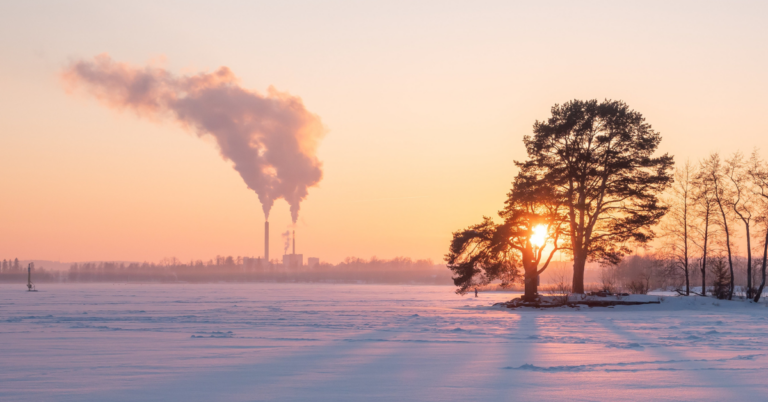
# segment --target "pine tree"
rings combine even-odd
[[[712,294],[719,299],[726,299],[729,297],[730,289],[730,276],[723,258],[719,257],[714,260],[712,272],[715,280]]]
[[[631,242],[642,244],[647,243],[655,237],[653,228],[669,209],[659,201],[659,195],[673,183],[673,158],[666,154],[655,156],[662,136],[652,129],[643,116],[620,101],[574,100],[561,105],[554,105],[551,118],[534,123],[534,135],[523,138],[529,160],[516,163],[521,170],[527,170],[555,188],[556,198],[563,198],[569,214],[568,235],[574,264],[573,293],[584,293],[584,276],[587,260],[613,264],[617,263],[631,250],[626,246]]]

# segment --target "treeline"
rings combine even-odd
[[[697,164],[688,162],[676,168],[673,185],[662,198],[668,210],[658,226],[654,228],[659,237],[654,247],[645,247],[646,254],[626,256],[615,264],[602,264],[599,281],[588,284],[587,290],[614,293],[646,293],[652,290],[675,291],[682,295],[709,295],[724,299],[736,298],[758,300],[764,292],[768,249],[768,164],[755,150],[748,158],[738,151],[725,159],[715,152]],[[570,274],[550,273],[553,278],[541,289],[546,293],[571,293]]]
[[[0,282],[22,282],[26,283],[28,274],[27,271],[28,266],[21,263],[18,258],[10,260],[3,259],[0,265]],[[61,276],[59,272],[44,269],[44,268],[33,268],[33,272],[35,273],[35,277],[41,281],[48,282],[59,281]]]
[[[570,288],[576,294],[585,294],[585,271],[588,261],[604,265],[608,283],[612,272],[620,275],[632,248],[654,246],[654,275],[641,280],[634,278],[620,285],[638,292],[650,287],[653,278],[664,285],[671,280],[680,294],[691,295],[697,287],[701,295],[713,294],[731,300],[742,289],[745,298],[758,302],[765,288],[768,250],[768,163],[755,151],[748,157],[739,152],[724,158],[715,152],[696,164],[686,163],[676,169],[672,155],[657,153],[661,138],[640,113],[631,109],[622,101],[575,100],[553,106],[551,118],[534,122],[533,135],[524,137],[527,159],[515,162],[518,169],[503,209],[499,213],[500,222],[490,217],[453,233],[446,260],[459,294],[477,287],[495,283],[505,286],[524,284],[524,301],[534,305],[539,302],[538,283],[556,250],[572,256],[573,270]]]
[[[23,269],[17,257],[16,259],[12,260],[8,260],[4,259],[0,265],[0,273],[7,273],[22,272],[25,267]]]
[[[719,276],[727,282],[725,291],[719,288],[717,296],[730,299],[739,292],[748,299],[759,300],[765,286],[768,242],[768,165],[755,150],[749,158],[738,152],[725,159],[715,152],[697,164],[686,163],[676,169],[675,181],[666,200],[669,208],[661,226],[662,242],[657,252],[667,261],[666,272],[677,278],[680,291],[688,296],[696,286],[701,294],[706,294],[708,287],[716,282],[714,276]],[[739,251],[738,239],[746,246]]]
[[[450,273],[446,271],[444,265],[436,265],[430,260],[415,260],[400,257],[387,260],[374,257],[369,260],[351,257],[338,264],[321,263],[313,266],[285,266],[281,264],[267,263],[259,258],[237,257],[220,257],[207,262],[199,261],[182,262],[174,258],[165,259],[158,263],[129,263],[97,262],[73,263],[67,271],[52,271],[34,267],[32,276],[35,283],[54,282],[170,282],[189,283],[231,282],[303,282],[409,284],[447,285],[451,283]],[[26,282],[26,269],[18,271],[0,272],[0,282]]]
[[[651,291],[675,291],[680,294],[712,295],[722,299],[728,298],[730,286],[730,277],[727,260],[722,256],[713,257],[708,260],[706,274],[703,278],[700,270],[690,271],[689,282],[698,284],[686,290],[686,279],[683,272],[678,267],[678,261],[660,252],[652,254],[626,256],[619,264],[600,266],[597,282],[588,283],[586,287],[588,291],[595,292],[645,294]],[[570,293],[570,270],[556,269],[550,273],[548,282],[542,287],[543,293],[556,294]],[[747,296],[747,258],[736,255],[733,259],[734,271],[734,297],[743,298]],[[699,259],[695,264],[702,264]]]

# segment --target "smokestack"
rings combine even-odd
[[[268,221],[265,221],[265,243],[264,256],[266,263],[269,263],[269,225]]]
[[[292,235],[293,239],[292,248],[292,254],[296,255],[295,248],[295,230],[293,230],[293,234]]]

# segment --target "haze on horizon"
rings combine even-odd
[[[68,63],[106,53],[116,60],[139,66],[156,65],[181,76],[214,71],[224,65],[237,75],[241,87],[264,94],[271,85],[301,99],[308,109],[319,116],[328,131],[316,154],[323,163],[323,179],[302,203],[297,228],[297,252],[335,263],[349,256],[390,258],[396,256],[442,260],[452,232],[477,221],[482,215],[495,215],[516,173],[513,161],[526,157],[522,142],[535,121],[547,118],[552,105],[574,99],[621,99],[644,116],[663,137],[659,151],[674,154],[676,162],[695,161],[717,150],[725,155],[758,147],[768,156],[768,122],[762,117],[768,107],[767,3],[761,2],[526,3],[418,2],[357,3],[353,2],[281,2],[276,4],[171,2],[114,3],[84,2],[0,3],[0,107],[4,111],[0,126],[0,257],[67,261],[112,260],[157,261],[165,257],[208,260],[216,255],[261,256],[264,218],[259,200],[220,154],[213,140],[202,141],[180,127],[138,118],[134,112],[109,110],[89,97],[67,95],[58,77]],[[279,254],[279,233],[292,222],[288,204],[279,199],[270,214],[275,255]]]

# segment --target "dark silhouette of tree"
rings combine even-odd
[[[676,169],[675,174],[675,181],[667,198],[666,202],[669,210],[662,222],[662,229],[666,242],[665,247],[669,254],[671,269],[682,271],[685,281],[685,288],[684,292],[686,296],[690,295],[690,265],[691,255],[690,251],[694,204],[694,180],[696,173],[695,168],[687,161],[683,166]]]
[[[727,299],[731,300],[735,289],[734,276],[733,260],[731,244],[731,238],[732,230],[728,224],[731,217],[732,193],[728,188],[725,182],[724,172],[725,168],[721,162],[719,154],[713,152],[710,157],[703,162],[701,168],[701,176],[704,180],[704,184],[710,188],[721,218],[718,222],[722,227],[723,232],[725,235],[725,243],[727,252],[729,268],[729,290]]]
[[[756,211],[757,208],[753,185],[752,178],[749,174],[747,165],[741,153],[736,151],[725,163],[726,171],[726,176],[730,182],[730,186],[732,190],[733,198],[731,204],[733,211],[744,226],[746,242],[747,258],[747,280],[746,297],[750,299],[754,298],[756,289],[753,283],[752,235],[752,224],[757,216]]]
[[[708,256],[713,238],[717,241],[718,235],[717,228],[716,203],[713,191],[702,169],[697,170],[693,185],[693,214],[697,224],[693,225],[694,236],[692,236],[692,242],[701,251],[700,268],[702,283],[702,290],[701,295],[706,296],[707,294],[706,277]]]
[[[475,287],[484,285],[499,279],[502,287],[509,286],[520,278],[519,263],[517,256],[509,246],[509,240],[503,238],[503,231],[499,229],[501,225],[494,223],[491,217],[484,217],[483,222],[453,233],[453,237],[448,253],[445,258],[449,268],[454,272],[453,282],[458,288],[456,292],[462,294]]]
[[[725,264],[724,258],[720,257],[714,258],[713,271],[714,281],[712,294],[719,299],[727,299],[731,296],[729,274]]]
[[[501,286],[508,286],[520,278],[519,270],[522,265],[525,290],[523,299],[527,301],[535,301],[538,296],[538,277],[548,266],[555,253],[566,244],[560,240],[565,236],[562,229],[566,217],[562,208],[562,203],[549,188],[532,172],[523,170],[517,177],[505,203],[505,208],[498,214],[505,221],[497,225],[490,217],[485,217],[482,223],[454,233],[449,252],[446,256],[447,265],[454,273],[454,283],[458,288],[456,293],[463,294],[473,287],[484,285],[496,280],[501,281]],[[545,254],[547,256],[542,267],[538,268]]]
[[[603,102],[574,100],[562,105],[555,105],[548,120],[535,122],[533,136],[526,136],[524,140],[529,160],[516,163],[524,170],[533,172],[554,188],[567,209],[570,249],[574,260],[573,293],[584,293],[584,271],[587,260],[616,264],[629,250],[627,242],[646,243],[654,238],[655,234],[651,227],[659,222],[668,209],[659,202],[658,195],[672,183],[673,158],[668,155],[654,156],[662,137],[655,132],[640,113],[630,109],[624,102],[607,100]]]
[[[761,282],[754,294],[754,301],[759,302],[766,282],[766,266],[768,262],[768,165],[764,160],[760,158],[756,150],[753,152],[749,161],[747,172],[751,179],[752,183],[752,190],[756,198],[757,209],[760,213],[756,221],[762,227],[764,239],[763,242],[763,253],[761,265]]]

